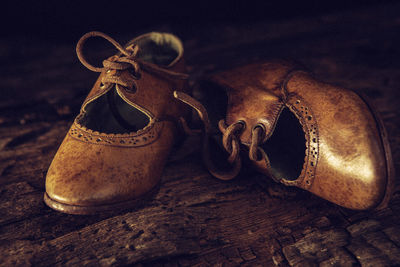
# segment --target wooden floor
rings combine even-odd
[[[124,213],[93,216],[76,216],[59,213],[48,208],[42,201],[46,171],[81,104],[97,75],[85,69],[78,61],[74,53],[74,43],[18,37],[0,40],[1,68],[0,107],[0,266],[29,265],[43,266],[78,265],[198,266],[400,266],[400,196],[399,181],[389,208],[378,212],[356,212],[341,208],[299,189],[279,185],[261,176],[247,172],[231,182],[222,182],[211,177],[203,167],[199,154],[198,140],[191,138],[178,150],[173,152],[163,175],[160,191],[156,197],[141,208]],[[163,25],[148,30],[172,31],[183,38],[189,71],[192,75],[191,84],[197,91],[201,90],[198,81],[202,76],[234,66],[269,58],[289,58],[303,63],[321,79],[365,93],[370,97],[382,116],[388,132],[396,169],[399,170],[400,146],[400,4],[387,4],[379,7],[371,7],[312,18],[273,22],[219,23],[199,25],[192,29],[182,28],[177,25]],[[136,28],[129,36],[115,36],[116,40],[126,41],[145,30]],[[99,49],[95,54],[100,58],[106,55]]]

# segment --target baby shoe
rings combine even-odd
[[[182,42],[173,34],[153,32],[142,35],[132,40],[124,47],[102,32],[89,32],[80,39],[77,45],[77,56],[85,67],[100,74],[57,152],[47,172],[44,200],[49,207],[62,212],[73,214],[86,214],[132,207],[140,203],[156,192],[167,157],[179,134],[179,119],[189,116],[189,109],[172,95],[176,89],[190,94],[187,84],[187,75],[182,73],[185,71]],[[118,49],[119,53],[103,61],[103,67],[95,67],[88,62],[81,51],[86,40],[95,36],[105,38]]]
[[[394,172],[391,154],[386,132],[381,119],[365,98],[352,91],[316,80],[312,75],[291,63],[273,61],[243,66],[214,75],[210,81],[226,90],[228,100],[226,118],[218,123],[223,136],[222,143],[229,155],[228,159],[233,169],[226,173],[216,172],[211,167],[211,173],[218,178],[227,180],[236,176],[241,167],[240,149],[247,151],[250,161],[260,172],[286,185],[299,187],[338,205],[351,209],[360,210],[385,207],[389,200],[393,186]]]

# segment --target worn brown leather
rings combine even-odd
[[[227,127],[239,121],[245,124],[243,129],[236,135],[244,146],[248,148],[249,157],[259,171],[286,185],[296,186],[309,191],[327,200],[347,208],[359,210],[384,207],[388,203],[393,185],[394,170],[386,133],[381,120],[368,103],[353,91],[318,81],[310,74],[288,62],[266,62],[244,66],[215,75],[212,80],[226,89],[228,96],[227,118],[220,128],[225,135]],[[288,109],[300,123],[304,136],[304,159],[299,177],[276,177],[268,156],[269,152],[264,145],[273,134],[283,109]]]
[[[189,111],[185,105],[173,97],[173,91],[178,90],[189,93],[186,79],[177,78],[156,70],[149,71],[138,61],[141,68],[139,77],[131,76],[132,69],[118,70],[103,68],[100,75],[83,104],[80,113],[75,120],[55,156],[47,173],[46,184],[45,202],[52,208],[63,212],[75,214],[88,214],[106,210],[129,207],[139,203],[157,187],[167,158],[171,149],[177,138],[178,132],[178,118],[187,116]],[[122,99],[148,116],[149,122],[144,128],[137,131],[125,133],[104,133],[89,129],[81,124],[81,120],[86,114],[86,108],[89,103],[96,101],[110,90],[115,90]],[[179,54],[169,65],[157,67],[179,74],[185,71],[183,55],[183,48],[180,48]],[[132,40],[128,45],[134,44],[139,40],[151,37],[167,36],[180,44],[179,39],[171,34],[157,33],[149,33]],[[127,88],[111,83],[103,84],[103,82],[122,77],[124,81],[136,84]]]

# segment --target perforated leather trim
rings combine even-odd
[[[162,122],[156,122],[146,127],[145,130],[136,133],[120,134],[109,134],[101,133],[87,129],[75,122],[70,129],[68,134],[73,138],[80,141],[93,144],[110,146],[127,147],[136,147],[148,145],[157,140],[163,127],[164,123]]]
[[[294,185],[299,186],[305,189],[309,189],[312,185],[315,178],[317,165],[318,165],[319,153],[319,130],[317,121],[315,116],[309,104],[303,99],[300,96],[296,95],[289,98],[286,104],[290,110],[294,113],[299,120],[302,126],[305,133],[306,143],[306,147],[305,158],[304,162],[303,169],[298,179],[291,181],[283,179],[282,183],[289,185]]]

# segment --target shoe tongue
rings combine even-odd
[[[245,122],[246,126],[240,138],[243,143],[251,143],[251,134],[253,127],[259,124],[263,126],[266,132],[266,136],[269,136],[273,131],[279,115],[284,106],[281,86],[285,77],[290,70],[292,66],[278,63],[265,63],[263,64],[254,64],[248,65],[220,73],[211,77],[212,81],[218,84],[226,89],[229,96],[226,119],[226,123],[229,125],[240,120]]]
[[[242,133],[240,138],[243,143],[251,144],[251,141],[253,128],[259,125],[263,127],[265,132],[265,136],[270,136],[274,129],[280,113],[285,104],[276,96],[267,92],[261,92],[255,88],[246,88],[248,93],[243,94],[243,91],[233,91],[230,95],[230,104],[229,102],[226,121],[228,125],[240,120],[245,122],[246,127]]]
[[[182,54],[183,50],[182,45],[179,39],[172,35],[167,33],[151,32],[151,33],[143,35],[132,41],[131,45],[132,44],[138,45],[139,49],[137,56],[140,60],[161,66],[169,66]]]

